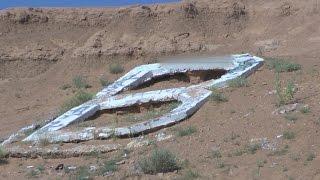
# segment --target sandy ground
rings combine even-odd
[[[198,1],[192,7],[185,2],[167,5],[139,6],[126,7],[115,9],[14,9],[0,11],[0,137],[4,138],[21,128],[34,122],[50,118],[55,115],[59,107],[74,94],[72,88],[65,90],[60,88],[65,84],[72,84],[72,79],[79,74],[86,77],[91,87],[88,91],[94,93],[101,89],[99,78],[104,75],[110,81],[114,81],[124,73],[115,75],[109,72],[109,65],[116,62],[123,65],[126,72],[137,65],[151,62],[160,57],[176,55],[222,55],[246,52],[265,57],[279,57],[302,65],[302,70],[288,73],[281,73],[281,80],[293,80],[298,88],[293,101],[308,105],[311,111],[305,115],[298,110],[291,114],[298,119],[294,122],[290,122],[282,115],[271,114],[276,108],[276,96],[271,93],[275,88],[275,73],[265,66],[248,78],[250,86],[238,88],[227,88],[223,90],[229,101],[220,103],[208,102],[194,115],[180,124],[163,130],[167,133],[175,134],[175,127],[196,126],[197,132],[189,136],[181,137],[175,136],[169,140],[157,143],[158,147],[169,149],[181,159],[189,161],[188,166],[180,171],[166,174],[137,176],[132,173],[134,164],[153,149],[154,145],[135,149],[110,179],[132,178],[137,179],[173,179],[182,177],[190,170],[198,172],[201,179],[320,179],[319,138],[319,107],[320,7],[318,0],[299,1],[295,0],[289,1],[219,1]],[[0,179],[25,179],[28,172],[27,166],[44,165],[45,171],[40,175],[40,179],[68,179],[69,175],[53,170],[60,163],[77,166],[84,165],[96,165],[115,156],[119,151],[96,157],[89,157],[58,159],[9,159],[8,164],[0,165]],[[259,150],[254,154],[232,155],[232,153],[247,145],[251,139],[265,137],[276,142],[278,150],[286,148],[287,152],[281,155],[270,155],[271,151]],[[289,130],[295,133],[295,139],[289,140],[275,137]],[[117,142],[125,144],[129,139],[114,139],[104,142],[86,142],[86,144]],[[210,158],[210,154],[213,149],[218,149],[222,154],[221,159]],[[316,154],[314,160],[306,161],[310,153]],[[259,161],[265,161],[263,167],[259,167]],[[219,162],[224,162],[224,167],[218,166]],[[156,85],[148,89],[156,89],[160,87]]]

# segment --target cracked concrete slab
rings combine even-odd
[[[51,142],[62,142],[85,141],[95,139],[106,139],[115,136],[121,137],[124,136],[131,136],[154,131],[177,123],[185,119],[195,113],[206,101],[211,93],[210,88],[214,87],[219,88],[227,86],[228,81],[242,76],[245,77],[252,73],[263,64],[263,59],[246,54],[221,57],[190,59],[184,60],[183,63],[178,61],[169,61],[162,63],[143,65],[137,67],[133,69],[116,81],[98,92],[94,99],[83,104],[68,111],[47,124],[24,139],[23,141],[38,141],[46,137]],[[69,131],[64,128],[71,124],[83,121],[102,110],[126,107],[152,102],[163,102],[175,100],[181,102],[181,105],[161,117],[148,120],[128,126],[112,128],[113,127],[98,127],[86,128],[76,131]],[[166,75],[172,75],[176,73],[183,73],[198,70],[226,70],[226,73],[219,78],[210,80],[194,85],[187,87],[183,87],[139,93],[127,94],[118,94],[128,89],[135,88],[149,81],[154,78],[160,77]]]

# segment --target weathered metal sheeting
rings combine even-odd
[[[90,140],[96,137],[101,139],[110,137],[111,135],[120,136],[128,136],[134,134],[142,133],[155,130],[179,122],[197,111],[210,95],[212,91],[206,90],[212,87],[223,87],[227,85],[227,82],[238,77],[249,75],[262,65],[264,59],[247,54],[235,55],[222,59],[216,59],[210,63],[210,58],[203,60],[196,66],[194,62],[190,64],[185,63],[181,64],[173,63],[154,64],[138,66],[116,81],[99,92],[94,99],[90,101],[72,109],[51,122],[24,139],[24,141],[37,141],[42,138],[47,137],[53,137],[52,134],[55,134],[53,141],[61,140],[65,142],[79,140]],[[85,129],[80,132],[64,132],[60,130],[72,123],[82,121],[96,113],[98,110],[126,107],[137,104],[159,101],[170,101],[177,100],[183,103],[178,107],[162,117],[125,127],[121,127],[113,129],[109,127],[96,127],[90,130]],[[228,71],[221,78],[207,81],[199,84],[188,87],[176,88],[149,92],[121,95],[115,95],[124,90],[138,86],[156,77],[171,74],[197,70],[214,70],[217,69],[224,69]]]

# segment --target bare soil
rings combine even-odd
[[[292,80],[298,88],[293,101],[310,106],[310,113],[302,113],[298,110],[290,113],[297,118],[294,122],[289,121],[282,115],[271,114],[276,108],[276,94],[271,93],[275,88],[275,72],[264,66],[248,78],[250,86],[238,88],[227,88],[222,91],[228,97],[228,102],[219,103],[208,101],[198,112],[188,119],[164,131],[175,136],[172,139],[156,143],[157,147],[169,149],[181,159],[189,162],[183,169],[176,172],[154,175],[135,175],[133,168],[139,159],[149,154],[155,145],[138,148],[133,151],[110,179],[173,179],[182,177],[190,170],[199,173],[201,179],[320,179],[320,168],[319,107],[320,97],[319,93],[320,23],[320,6],[317,0],[300,1],[296,0],[280,1],[273,0],[213,1],[204,0],[195,2],[193,7],[187,2],[173,4],[96,9],[63,9],[37,8],[0,10],[0,137],[4,138],[25,126],[37,121],[48,119],[56,114],[59,107],[75,93],[71,88],[64,90],[60,86],[72,83],[72,79],[78,75],[85,76],[91,86],[87,91],[94,93],[101,89],[99,78],[103,76],[112,82],[124,74],[111,74],[108,69],[110,64],[119,63],[125,68],[125,72],[140,64],[151,63],[157,58],[175,55],[221,55],[248,52],[259,56],[283,58],[302,65],[302,71],[280,73],[280,77],[283,81]],[[8,163],[0,165],[0,179],[25,179],[30,170],[27,166],[44,165],[45,169],[38,177],[42,179],[62,178],[67,180],[70,175],[53,170],[59,164],[82,166],[98,165],[108,159],[115,157],[120,151],[99,156],[58,159],[8,159]],[[234,153],[245,147],[254,138],[266,138],[276,144],[277,149],[285,152],[274,155],[271,150],[258,150],[255,154],[247,153],[238,156]],[[195,126],[198,131],[189,136],[177,137],[174,127],[182,127]],[[130,139],[110,139],[112,140],[87,142],[83,144],[108,143],[117,143],[126,144]],[[292,131],[296,136],[292,139],[276,138],[286,131]],[[222,158],[211,158],[212,151],[217,149],[222,153]],[[310,154],[314,154],[315,158],[310,160]],[[68,144],[63,146],[75,146],[78,144]],[[146,135],[153,138],[155,133]]]

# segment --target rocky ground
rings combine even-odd
[[[319,158],[319,107],[320,7],[318,0],[298,1],[259,1],[211,1],[205,0],[194,3],[184,2],[175,4],[125,7],[113,9],[45,9],[36,8],[0,10],[0,137],[4,139],[10,134],[29,124],[54,117],[66,100],[72,97],[77,91],[72,80],[78,76],[83,76],[89,85],[86,91],[94,93],[101,89],[101,79],[112,82],[137,65],[154,62],[159,58],[175,55],[221,55],[247,52],[263,57],[273,57],[302,65],[301,70],[279,73],[265,65],[248,78],[248,86],[227,88],[222,90],[228,101],[219,103],[213,98],[208,102],[194,115],[180,124],[160,131],[170,138],[158,142],[155,136],[160,132],[149,133],[142,139],[115,139],[74,144],[57,144],[61,149],[82,145],[117,144],[125,146],[132,141],[142,147],[130,146],[127,151],[120,150],[104,154],[94,153],[89,156],[65,158],[10,158],[5,161],[1,160],[0,175],[2,179],[24,179],[28,177],[46,179],[64,179],[89,176],[95,178],[123,179],[127,178],[138,179],[197,179],[320,179]],[[142,173],[138,166],[139,160],[159,148],[168,150],[179,158],[180,169],[172,172],[149,175]],[[277,82],[281,84],[281,89],[290,82],[294,85],[293,96],[285,104],[289,104],[287,113],[275,113],[279,100],[277,90]],[[177,80],[169,83],[155,84],[147,89],[187,84]],[[126,70],[117,74],[110,71],[110,64],[119,64]],[[114,161],[112,168],[101,174],[101,170],[110,160]],[[291,107],[298,102],[296,108]],[[260,146],[251,147],[256,144]]]

